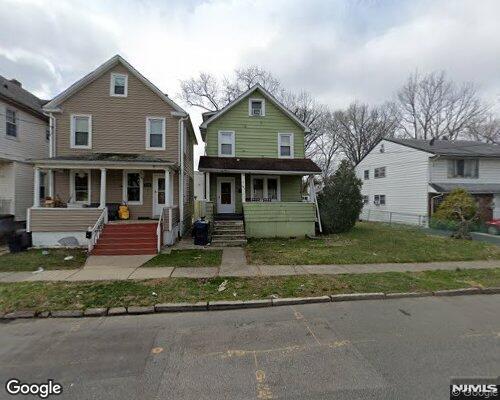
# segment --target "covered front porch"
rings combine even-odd
[[[120,222],[118,216],[118,207],[122,204],[127,204],[129,212],[129,221],[157,223],[161,231],[170,232],[167,236],[157,233],[164,245],[176,239],[172,232],[178,230],[179,208],[173,201],[177,199],[178,181],[177,166],[167,162],[126,162],[72,161],[51,159],[35,163],[34,174],[34,188],[33,205],[30,209],[27,227],[32,234],[34,246],[56,246],[63,237],[74,237],[80,246],[93,246],[98,238],[99,232],[106,223],[113,221]],[[42,179],[46,179],[45,197],[41,197],[40,188]]]

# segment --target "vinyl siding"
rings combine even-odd
[[[500,159],[495,159],[479,158],[479,171],[478,178],[448,178],[448,165],[449,159],[443,157],[435,160],[431,160],[431,182],[442,183],[454,183],[458,184],[463,183],[472,183],[483,184],[487,183],[492,184],[500,184]]]
[[[19,221],[26,221],[26,210],[33,205],[34,183],[34,178],[33,165],[19,162],[14,162],[14,177],[15,186],[14,184],[15,198],[15,218]]]
[[[363,181],[362,194],[369,196],[369,203],[364,206],[362,217],[367,218],[369,213],[371,220],[389,221],[389,212],[398,213],[393,215],[392,221],[405,223],[418,224],[420,215],[427,216],[428,192],[429,154],[424,152],[384,140],[371,151],[356,167],[356,175]],[[374,198],[376,194],[386,195],[386,205],[374,206]],[[374,179],[374,169],[379,167],[386,167],[386,177]],[[364,170],[370,170],[370,179],[364,180]],[[379,148],[383,144],[386,152],[381,153]]]
[[[0,201],[2,204],[2,210],[0,210],[0,214],[3,213],[12,213],[14,208],[14,162],[0,162]]]
[[[31,209],[31,232],[70,232],[87,231],[88,228],[93,226],[101,214],[102,210],[96,209]]]
[[[94,81],[74,94],[61,104],[62,113],[54,114],[56,118],[57,156],[67,156],[87,154],[95,152],[104,153],[118,153],[143,154],[165,158],[174,162],[178,162],[178,117],[171,117],[173,108],[119,63],[106,72]],[[71,114],[92,114],[92,149],[71,149],[70,144]],[[146,150],[146,116],[164,117],[166,121],[166,151],[155,151]],[[113,72],[128,74],[128,97],[110,97],[110,77]]]
[[[206,140],[206,154],[209,156],[218,156],[218,134],[219,130],[229,130],[235,132],[235,157],[263,157],[278,158],[278,133],[294,133],[294,158],[304,158],[304,134],[303,129],[299,126],[269,100],[265,100],[265,116],[261,117],[250,117],[248,114],[248,98],[265,98],[258,92],[253,92],[218,119],[209,125],[207,129]]]

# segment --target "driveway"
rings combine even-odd
[[[497,376],[500,371],[500,295],[477,295],[448,298],[423,298],[375,301],[331,303],[231,311],[74,319],[20,320],[0,324],[0,378],[2,392],[6,380],[13,377],[30,382],[41,382],[51,378],[63,385],[64,393],[56,399],[272,399],[448,399],[450,376]],[[16,399],[1,392],[0,398]]]

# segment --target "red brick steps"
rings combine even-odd
[[[107,224],[104,228],[98,241],[91,253],[93,255],[144,255],[157,253],[157,240],[156,231],[157,225],[152,223],[135,224]]]

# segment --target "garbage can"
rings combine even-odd
[[[23,251],[30,247],[31,247],[31,234],[25,231],[18,231],[11,235],[8,243],[10,252],[14,253]]]
[[[202,220],[198,220],[194,223],[193,228],[193,232],[194,244],[197,245],[201,245],[203,246],[208,244],[209,242],[209,223],[203,219]]]

